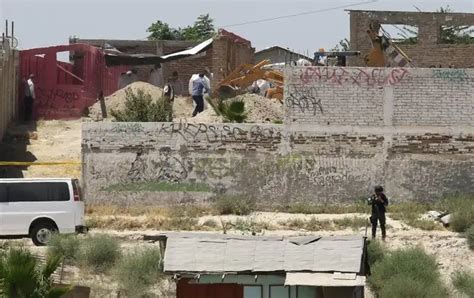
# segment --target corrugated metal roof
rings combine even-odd
[[[360,236],[308,237],[300,238],[264,237],[211,234],[176,233],[166,234],[167,241],[164,259],[164,272],[261,272],[284,271],[299,272],[303,271],[318,272],[351,272],[356,273],[360,271],[364,245],[364,239]]]
[[[365,286],[365,276],[359,276],[354,273],[341,273],[337,272],[333,273],[304,273],[299,272],[297,273],[290,272],[286,274],[285,286],[299,285],[306,286],[313,286],[336,287],[359,286]]]

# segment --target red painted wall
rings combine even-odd
[[[243,298],[243,286],[236,284],[195,284],[189,283],[190,279],[180,279],[177,284],[177,298]]]
[[[106,96],[118,90],[118,77],[128,68],[122,67],[107,68],[101,51],[97,48],[89,45],[79,44],[74,44],[44,48],[39,48],[20,51],[20,73],[21,79],[19,104],[22,109],[25,85],[24,83],[30,74],[34,74],[36,99],[34,103],[34,119],[64,119],[79,118],[89,106],[95,103],[102,90]],[[74,63],[62,62],[57,60],[57,53],[66,51],[74,53],[75,57]]]

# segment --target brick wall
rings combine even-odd
[[[336,125],[359,126],[437,126],[441,127],[452,126],[472,126],[474,122],[473,91],[474,70],[468,69],[438,69],[339,67],[297,67],[286,69],[285,78],[285,99],[287,123],[292,124],[312,124],[330,126]]]
[[[332,201],[349,202],[368,195],[374,185],[382,183],[393,200],[434,200],[453,192],[474,192],[474,109],[473,87],[474,69],[404,69],[297,67],[285,69],[285,125],[156,123],[86,123],[83,128],[82,152],[84,164],[83,170],[86,199],[97,202],[112,201],[121,204],[145,203],[160,204],[195,201],[206,202],[217,192],[238,193],[256,199],[262,206],[284,205],[297,201],[311,201],[321,203]],[[117,186],[159,182],[170,183],[200,183],[209,187],[207,192],[152,192],[117,191]]]
[[[195,56],[169,62],[162,65],[163,76],[165,81],[171,76],[174,71],[178,72],[178,77],[182,82],[185,89],[185,94],[187,94],[189,80],[192,75],[208,69],[214,74],[214,78],[211,83],[213,87],[229,73],[239,65],[245,63],[253,63],[254,48],[252,48],[249,42],[231,33],[219,31],[218,35],[215,39],[212,48],[203,53],[199,54]],[[197,45],[197,42],[185,41],[146,41],[124,40],[109,40],[71,39],[69,43],[84,43],[102,47],[107,43],[113,46],[123,52],[132,54],[137,53],[147,53],[161,55],[167,54],[178,51]],[[148,81],[149,75],[152,65],[146,65],[133,67],[138,70],[139,80]]]
[[[365,66],[364,58],[369,52],[372,47],[370,39],[366,32],[369,28],[369,25],[374,19],[382,24],[404,24],[418,27],[418,42],[414,45],[399,45],[402,50],[411,58],[417,67],[440,67],[438,66],[447,67],[453,65],[458,68],[470,68],[474,67],[474,44],[443,44],[440,38],[440,29],[442,25],[474,25],[474,13],[451,13],[407,12],[385,11],[364,11],[350,10],[350,37],[351,49],[361,51],[361,56],[349,57],[349,65],[354,66]]]

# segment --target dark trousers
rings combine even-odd
[[[24,100],[25,110],[24,110],[25,112],[24,117],[25,121],[30,121],[32,120],[33,112],[33,98],[30,96],[26,96]]]
[[[197,115],[199,113],[204,111],[204,100],[202,95],[200,96],[192,96],[193,99],[196,104],[196,106],[192,114],[193,117]]]
[[[380,214],[372,214],[371,218],[370,218],[372,226],[372,238],[376,238],[377,223],[380,222],[380,226],[382,233],[382,238],[385,238],[386,234],[386,230],[385,226],[386,218],[384,213]]]

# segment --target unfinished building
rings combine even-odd
[[[160,70],[165,81],[176,71],[180,79],[186,86],[192,75],[207,69],[213,74],[212,87],[220,81],[229,73],[242,63],[252,63],[255,50],[251,45],[251,42],[237,35],[222,29],[220,29],[217,36],[214,40],[212,47],[204,52],[194,56],[169,62],[162,65]],[[89,39],[70,38],[70,44],[76,43],[87,44],[102,48],[107,44],[115,48],[124,53],[131,54],[147,54],[164,55],[189,48],[198,44],[200,42],[173,40],[157,40],[159,41],[128,40]],[[145,65],[143,66],[135,66],[138,72],[138,79],[144,81],[148,81],[151,65]]]
[[[403,50],[412,61],[416,67],[443,67],[470,68],[474,67],[474,37],[468,37],[461,40],[453,40],[448,37],[453,34],[453,28],[466,28],[465,37],[469,34],[468,30],[474,28],[474,13],[421,12],[383,11],[349,10],[350,16],[350,39],[351,49],[361,51],[361,56],[351,57],[349,61],[351,66],[365,66],[364,58],[372,48],[372,44],[367,32],[371,23],[375,21],[381,24],[381,27],[395,27],[397,33],[392,37],[394,42]],[[411,36],[407,36],[409,32],[414,34]],[[397,40],[396,36],[404,38]]]

